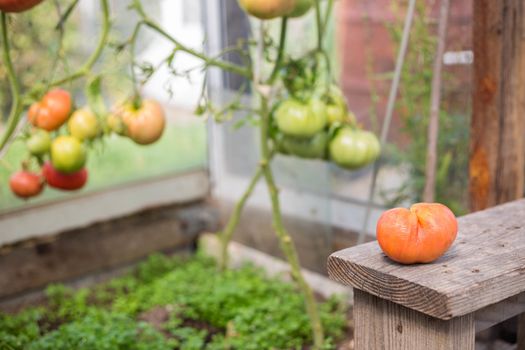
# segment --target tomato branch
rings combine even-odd
[[[214,66],[222,69],[245,77],[250,78],[251,75],[249,71],[243,67],[225,61],[214,59],[209,57],[203,53],[187,47],[171,36],[156,23],[146,18],[143,21],[145,25],[152,29],[161,35],[166,39],[171,42],[176,46],[178,50],[185,52],[195,57],[200,59],[205,62],[207,66]]]
[[[314,0],[315,4],[315,11],[317,30],[317,49],[320,51],[324,50],[323,49],[323,24],[321,18],[321,14],[320,1],[322,0]]]
[[[20,92],[20,84],[14,70],[11,56],[7,25],[7,15],[3,11],[0,18],[1,24],[0,23],[2,40],[2,55],[8,77],[11,92],[12,102],[7,124],[7,128],[4,132],[0,141],[0,153],[8,142],[16,127],[20,118],[22,106]]]
[[[287,29],[288,17],[283,17],[281,23],[280,38],[277,58],[276,61],[275,66],[267,83],[270,85],[274,82],[277,77],[282,64],[283,57],[286,44],[286,39]]]
[[[58,86],[75,80],[83,77],[89,74],[91,69],[100,57],[107,43],[110,28],[111,28],[109,7],[108,0],[100,0],[100,2],[103,14],[103,19],[101,35],[100,35],[98,43],[95,50],[83,65],[75,72],[70,75],[50,83],[49,86],[52,87]]]
[[[234,232],[240,220],[241,215],[245,205],[263,174],[263,167],[264,166],[260,165],[251,180],[248,186],[240,199],[238,200],[225,228],[220,234],[221,246],[221,255],[220,268],[223,272],[227,268],[229,260],[228,247],[229,243],[231,240]]]
[[[136,49],[136,43],[141,27],[143,24],[143,22],[139,22],[135,27],[130,40],[131,62],[131,75],[134,93],[135,97],[133,98],[137,99],[139,95],[137,78],[136,75],[135,69],[136,61],[135,53]]]
[[[59,20],[56,26],[55,27],[56,30],[63,29],[65,23],[69,18],[71,14],[78,4],[79,0],[73,0],[73,1],[68,7],[65,12],[61,15]]]
[[[166,32],[160,25],[148,17],[141,4],[140,0],[134,0],[132,6],[132,7],[142,17],[141,24],[145,25],[165,38],[176,46],[177,50],[184,52],[202,60],[207,66],[214,66],[226,71],[228,71],[245,77],[251,79],[251,71],[244,67],[231,63],[210,57],[203,53],[186,46]]]
[[[334,3],[334,0],[328,0],[328,3],[326,9],[324,20],[322,25],[322,29],[321,34],[323,36],[325,35],[332,12]]]
[[[270,156],[271,152],[268,143],[270,137],[269,132],[270,114],[267,97],[261,95],[261,122],[260,127],[261,157],[261,165],[270,197],[272,210],[273,226],[280,243],[281,249],[290,265],[292,277],[296,282],[304,295],[307,313],[311,321],[314,341],[314,349],[320,350],[323,346],[324,340],[324,333],[313,291],[302,275],[301,268],[296,248],[289,234],[284,227],[278,191],[270,165]]]
[[[7,33],[6,14],[2,13],[1,19],[2,43],[2,53],[8,76],[13,100],[10,113],[8,119],[7,127],[0,141],[0,155],[12,137],[20,120],[25,102],[31,100],[31,97],[42,93],[42,90],[61,85],[83,77],[90,74],[91,69],[100,57],[107,43],[110,27],[111,27],[108,0],[100,0],[103,14],[103,18],[102,31],[96,49],[82,66],[74,73],[58,80],[50,82],[43,87],[38,85],[22,96],[19,83],[14,71],[10,54],[9,38]]]

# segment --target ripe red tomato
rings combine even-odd
[[[67,91],[60,89],[53,89],[46,94],[42,99],[42,100],[35,103],[29,108],[28,115],[29,121],[35,126],[48,131],[52,131],[57,129],[66,122],[71,112],[72,104],[72,100],[70,95]]]
[[[88,177],[88,173],[84,167],[80,170],[73,173],[68,173],[68,174],[60,172],[53,167],[48,161],[42,166],[42,174],[49,186],[58,189],[68,191],[72,191],[80,189],[87,183]]]
[[[44,185],[41,177],[37,174],[26,171],[20,171],[13,174],[10,178],[9,184],[12,192],[17,196],[21,198],[28,198],[36,196],[42,192]]]
[[[4,12],[22,12],[30,9],[43,1],[44,0],[0,0],[0,10]]]
[[[393,260],[403,264],[426,263],[432,262],[444,254],[452,244],[456,237],[458,229],[457,220],[450,209],[440,203],[419,203],[412,205],[410,209],[398,208],[391,209],[382,214],[377,224],[377,240],[384,253]]]
[[[296,0],[239,0],[240,6],[249,14],[257,18],[262,19],[271,19],[288,15],[290,13],[295,9]]]
[[[115,117],[119,118],[125,126],[126,135],[136,143],[138,144],[145,145],[156,142],[162,135],[165,127],[165,116],[163,108],[157,101],[151,100],[142,100],[141,104],[138,108],[130,101],[117,108],[114,113]]]

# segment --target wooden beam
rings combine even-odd
[[[525,291],[519,294],[476,311],[474,315],[475,320],[476,332],[480,332],[506,320],[525,312]]]
[[[471,126],[470,165],[470,209],[475,211],[522,197],[524,188],[525,148],[524,134],[525,128],[525,51],[524,0],[475,0],[473,4],[473,39],[474,61],[473,86],[473,108]]]

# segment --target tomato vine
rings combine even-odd
[[[264,178],[270,196],[274,229],[279,240],[281,248],[290,265],[292,276],[305,296],[306,309],[311,321],[315,348],[320,349],[324,342],[324,334],[313,292],[302,274],[296,248],[288,232],[284,227],[278,190],[271,167],[271,162],[276,151],[275,146],[272,142],[271,128],[271,103],[276,91],[276,82],[284,62],[288,17],[282,18],[276,59],[271,73],[267,79],[263,79],[261,75],[261,61],[264,56],[266,42],[265,37],[264,22],[260,22],[260,36],[257,41],[257,51],[255,55],[255,68],[250,63],[244,67],[212,57],[183,45],[163,29],[145,13],[140,0],[134,0],[132,6],[141,18],[135,28],[131,41],[136,40],[139,31],[142,26],[146,26],[175,45],[175,49],[182,51],[202,60],[205,69],[213,66],[244,77],[250,80],[259,103],[258,110],[250,110],[257,113],[260,138],[261,159],[258,166],[245,191],[236,204],[232,213],[225,227],[219,234],[222,245],[221,250],[222,255],[220,265],[223,270],[227,267],[228,259],[228,245],[239,222],[244,207],[260,179]],[[328,12],[323,19],[319,2],[315,0],[315,7],[317,22],[318,44],[317,51],[324,54],[322,40],[329,16]],[[210,105],[205,104],[201,112],[211,111]],[[237,104],[226,105],[226,109],[236,109]],[[332,0],[330,0],[326,11],[332,11]],[[227,48],[224,52],[231,50]],[[224,53],[219,53],[219,57]]]
[[[64,77],[49,82],[43,86],[38,84],[32,89],[25,93],[21,91],[12,63],[7,25],[7,13],[1,12],[2,49],[3,57],[10,83],[12,99],[12,106],[8,118],[7,127],[0,139],[0,156],[4,153],[8,145],[15,136],[15,132],[20,121],[24,108],[34,101],[35,97],[40,97],[47,89],[65,84],[88,76],[92,74],[91,70],[100,57],[107,44],[109,33],[111,26],[109,5],[108,0],[100,0],[100,4],[102,12],[102,28],[96,48],[81,67],[74,72]],[[75,6],[71,6],[61,19],[58,25],[61,26]],[[72,4],[76,6],[77,0]]]
[[[314,7],[317,43],[315,49],[298,59],[293,59],[286,53],[286,43],[289,24],[287,14],[277,14],[281,19],[279,39],[277,46],[266,30],[266,21],[260,21],[256,38],[225,49],[214,56],[183,44],[164,29],[146,13],[140,0],[132,0],[130,7],[139,17],[128,40],[118,46],[117,50],[128,48],[131,54],[131,76],[134,88],[134,97],[125,106],[123,115],[138,112],[146,102],[141,100],[139,88],[159,69],[151,65],[142,69],[147,77],[139,83],[136,70],[139,66],[135,57],[136,43],[142,30],[147,28],[172,44],[174,49],[159,65],[166,64],[173,75],[182,75],[172,65],[177,53],[183,52],[200,60],[201,65],[182,72],[185,76],[194,69],[201,69],[205,75],[200,98],[195,112],[199,115],[210,114],[218,121],[228,120],[235,111],[244,111],[248,113],[245,119],[251,118],[256,121],[259,130],[260,152],[259,164],[242,196],[238,201],[224,229],[218,233],[222,245],[220,267],[224,270],[228,265],[228,246],[239,223],[244,206],[260,180],[264,179],[270,199],[274,231],[279,240],[281,249],[291,268],[291,274],[304,296],[306,310],[311,323],[315,349],[321,349],[325,341],[321,320],[313,292],[303,276],[296,247],[284,225],[279,192],[271,165],[275,154],[281,151],[275,137],[278,133],[307,144],[316,135],[322,134],[325,142],[322,146],[324,155],[317,157],[327,159],[326,140],[344,128],[348,131],[358,129],[340,91],[333,85],[330,63],[323,41],[333,8],[333,0],[327,0],[322,7],[320,0],[310,0],[307,9]],[[12,65],[7,27],[7,14],[1,13],[2,52],[8,74],[13,100],[6,130],[0,140],[0,155],[15,135],[15,131],[24,109],[50,89],[83,78],[89,78],[88,99],[95,115],[106,109],[100,103],[100,79],[90,72],[106,47],[111,26],[108,0],[100,0],[103,23],[97,46],[84,63],[74,72],[56,80],[51,80],[22,93]],[[241,102],[248,86],[241,87],[234,98],[224,106],[216,107],[209,99],[207,93],[207,74],[211,67],[243,77],[251,83],[254,97],[258,102],[256,106],[247,105]],[[280,103],[285,104],[287,99],[307,113],[306,119],[313,114],[317,124],[305,135],[300,132],[287,132],[276,122],[274,113]],[[74,0],[61,17],[58,25],[61,29],[79,0]],[[243,60],[242,65],[224,60],[224,54],[237,52]],[[153,136],[137,138],[138,143],[152,143],[161,135],[157,133]],[[367,164],[380,154],[377,149],[374,154],[361,162],[359,167]],[[273,65],[269,75],[263,76],[263,63]],[[83,174],[75,173],[75,180],[85,181]],[[82,171],[81,166],[75,163],[74,171]],[[131,125],[126,125],[128,133],[132,134]],[[256,53],[250,55],[249,51],[254,48]],[[275,53],[275,59],[270,57]]]

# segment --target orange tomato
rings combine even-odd
[[[22,12],[30,9],[43,1],[44,0],[0,0],[0,10],[4,12]]]
[[[150,144],[155,142],[162,136],[165,126],[165,114],[163,108],[157,101],[145,99],[141,101],[141,105],[137,107],[130,101],[117,108],[114,113],[115,117],[120,119],[124,125],[126,135],[135,142],[142,145]]]
[[[56,130],[66,122],[71,112],[72,106],[72,100],[69,92],[61,89],[53,89],[47,93],[41,100],[31,105],[28,114],[29,121],[35,126],[48,131]]]
[[[440,203],[419,203],[411,206],[410,209],[398,208],[391,209],[382,214],[377,224],[377,240],[384,253],[393,260],[403,264],[428,263],[436,260],[444,254],[452,244],[456,237],[458,229],[457,220],[450,209]]]

